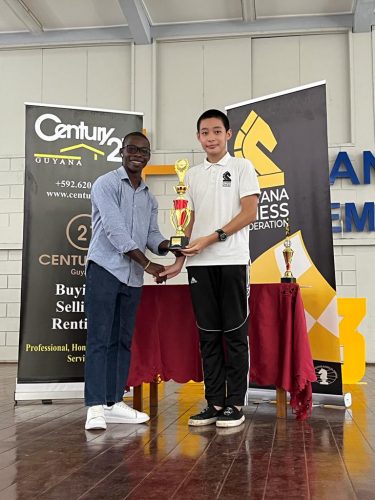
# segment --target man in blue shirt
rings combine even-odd
[[[85,366],[85,401],[88,408],[85,429],[106,429],[107,423],[140,423],[149,420],[149,415],[132,409],[122,401],[123,394],[130,366],[131,344],[137,308],[141,295],[144,271],[152,275],[158,283],[165,280],[158,275],[165,267],[151,261],[145,255],[146,247],[156,255],[165,255],[168,250],[169,241],[160,233],[157,221],[157,201],[141,178],[141,173],[150,158],[150,144],[146,136],[139,132],[132,132],[125,137],[120,151],[122,158],[122,166],[118,169],[107,173],[97,179],[93,185],[91,194],[92,206],[92,235],[87,258],[85,309],[88,325]]]

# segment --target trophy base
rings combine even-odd
[[[296,283],[296,278],[294,277],[282,277],[281,279],[281,283]]]
[[[179,250],[183,249],[187,246],[189,242],[189,238],[186,236],[174,236],[170,238],[169,250]]]

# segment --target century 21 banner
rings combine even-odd
[[[25,390],[24,385],[38,383],[41,390],[43,382],[54,383],[83,382],[86,335],[86,320],[84,314],[85,274],[85,259],[91,235],[91,212],[90,193],[93,182],[101,175],[120,166],[121,160],[119,153],[123,137],[129,132],[142,130],[142,114],[136,113],[34,104],[26,104],[25,193],[20,340],[16,397]]]
[[[318,378],[337,377],[339,393],[341,389],[341,373],[334,374],[328,362],[340,362],[340,350],[330,205],[326,105],[326,87],[324,81],[282,93],[226,107],[233,134],[228,148],[234,156],[247,158],[251,160],[258,174],[261,190],[257,220],[250,225],[250,245],[252,262],[251,283],[278,282],[286,270],[282,252],[285,238],[285,225],[289,220],[292,247],[294,251],[292,270],[301,288],[305,310],[310,343],[314,360],[320,360],[316,369]]]

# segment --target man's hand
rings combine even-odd
[[[170,244],[169,240],[164,240],[159,244],[158,248],[159,252],[164,252],[169,251],[169,244]]]
[[[175,257],[181,257],[182,255],[182,253],[178,250],[171,249],[169,248],[170,242],[169,240],[165,240],[160,243],[158,248],[159,250],[159,252],[169,251],[174,254]]]
[[[156,263],[151,262],[139,249],[135,249],[130,251],[125,254],[140,265],[144,270],[146,272],[154,277],[156,282],[159,283],[166,281],[166,278],[162,277],[160,279],[160,273],[165,270],[164,266]],[[168,243],[168,240],[164,240],[160,245]]]
[[[156,283],[163,283],[168,278],[164,277],[161,277],[160,274],[161,273],[165,271],[165,267],[161,265],[156,263],[151,262],[145,267],[145,272],[153,276],[154,276]]]

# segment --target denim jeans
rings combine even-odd
[[[114,276],[103,268],[90,260],[87,271],[85,298],[85,311],[88,323],[85,365],[85,401],[87,406],[97,405],[121,401],[129,372],[131,353],[131,343],[134,329],[137,307],[139,303],[142,291],[142,287],[130,287],[122,283]]]

